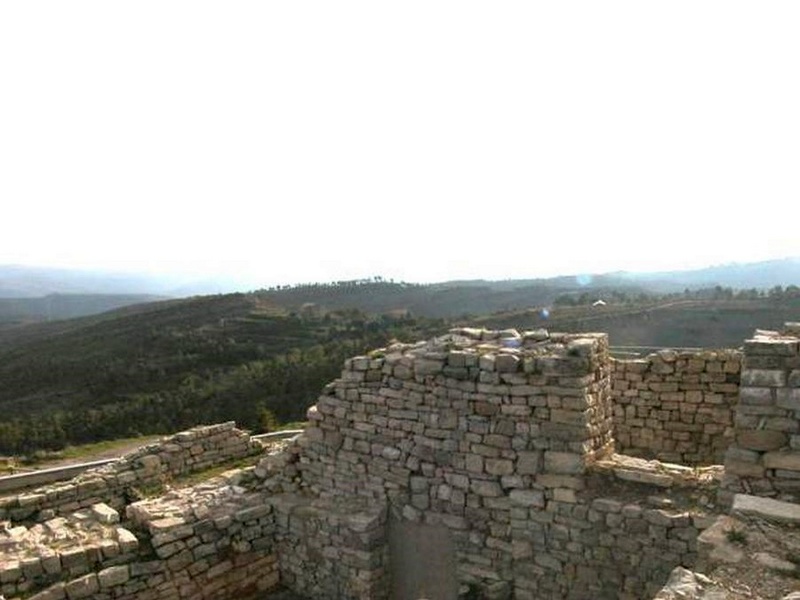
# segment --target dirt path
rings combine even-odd
[[[153,436],[146,436],[114,445],[106,448],[94,450],[89,450],[77,457],[60,458],[46,459],[40,462],[33,464],[21,466],[17,469],[17,473],[30,472],[46,469],[60,467],[64,467],[94,461],[117,458],[134,451],[141,447],[160,440],[165,436],[155,435]]]

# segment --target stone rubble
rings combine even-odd
[[[111,464],[90,470],[69,481],[54,484],[0,499],[0,518],[16,521],[45,519],[56,514],[65,515],[103,501],[119,511],[138,490],[162,486],[173,478],[190,472],[201,471],[222,463],[260,453],[263,448],[245,432],[237,429],[232,421],[215,425],[198,427],[191,430],[178,433],[158,443],[147,445]]]

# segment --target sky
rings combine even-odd
[[[615,271],[668,270],[800,255],[800,5],[796,2],[678,1],[503,2],[441,1],[363,2],[55,1],[10,0],[0,5],[0,263],[228,277],[263,285],[381,276],[419,282],[475,278],[504,279]]]

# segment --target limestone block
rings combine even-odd
[[[769,452],[763,455],[763,463],[766,468],[771,469],[782,469],[792,471],[800,471],[800,452],[795,452],[788,450],[784,451]]]
[[[732,514],[738,514],[746,516],[756,516],[767,520],[795,524],[800,523],[800,505],[792,503],[780,501],[768,498],[743,494],[736,494],[733,499]]]
[[[784,387],[786,384],[786,372],[781,369],[755,369],[745,368],[741,374],[741,387]]]
[[[501,373],[513,373],[519,368],[520,360],[518,356],[508,353],[501,353],[496,356],[494,360],[494,370]]]
[[[116,530],[117,543],[119,543],[120,549],[123,554],[136,551],[139,544],[138,540],[133,533],[126,529],[119,526]]]
[[[788,436],[783,432],[763,430],[746,430],[740,431],[736,434],[736,443],[744,449],[763,452],[765,451],[776,450],[788,444]]]
[[[485,463],[485,469],[488,474],[497,476],[508,475],[514,472],[513,462],[511,460],[505,459],[486,458]]]
[[[503,495],[502,489],[498,483],[494,481],[476,480],[471,481],[470,490],[478,496],[489,497],[498,497]]]
[[[13,583],[22,578],[22,569],[18,560],[11,561],[0,563],[0,583]]]
[[[775,390],[776,401],[776,405],[782,408],[794,411],[800,411],[800,387],[791,387],[789,388],[784,388]]]
[[[788,382],[787,382],[790,387],[800,387],[800,369],[795,369],[790,372],[788,379]]]
[[[97,576],[100,588],[105,589],[123,584],[130,579],[129,567],[126,565],[122,565],[118,566],[113,566],[100,571]]]
[[[672,486],[673,482],[672,478],[667,475],[653,472],[622,468],[615,468],[614,471],[616,477],[620,479],[633,482],[653,485],[666,488]]]
[[[544,454],[544,470],[549,473],[568,474],[574,474],[583,473],[585,466],[584,457],[578,454],[552,451],[546,451]]]
[[[417,359],[414,363],[414,370],[416,374],[420,376],[433,375],[440,373],[444,367],[444,360]]]
[[[161,460],[158,455],[153,454],[149,454],[138,458],[138,463],[144,470],[149,472],[156,471],[160,470]]]
[[[32,596],[27,600],[63,600],[66,598],[65,585],[62,581],[43,591]]]
[[[509,497],[513,505],[528,507],[544,508],[545,504],[544,492],[537,490],[529,490],[515,489],[510,492]]]
[[[776,337],[771,339],[765,336],[757,336],[756,338],[746,341],[744,345],[745,354],[757,356],[761,355],[768,356],[793,356],[798,354],[798,343],[797,339]]]
[[[541,470],[542,458],[542,452],[521,451],[517,453],[517,473],[521,475],[535,475]],[[469,456],[467,460],[469,461]]]
[[[773,393],[773,388],[767,387],[742,387],[739,393],[739,402],[744,405],[767,406],[774,404],[775,401]]]
[[[788,573],[792,573],[796,571],[796,565],[789,561],[780,558],[772,554],[765,552],[758,552],[753,555],[753,559],[761,565],[767,568]]]
[[[91,506],[91,511],[93,516],[98,522],[106,524],[119,523],[120,517],[118,512],[104,503],[98,503]]]
[[[65,589],[68,600],[77,600],[83,598],[92,598],[99,590],[99,586],[97,574],[91,573],[70,582],[66,584]]]

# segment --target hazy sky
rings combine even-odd
[[[800,2],[721,1],[619,2],[324,1],[108,2],[10,0],[0,3],[0,264],[9,263],[228,274],[268,284],[380,275],[413,281],[519,277],[616,270],[669,269],[800,254]]]

